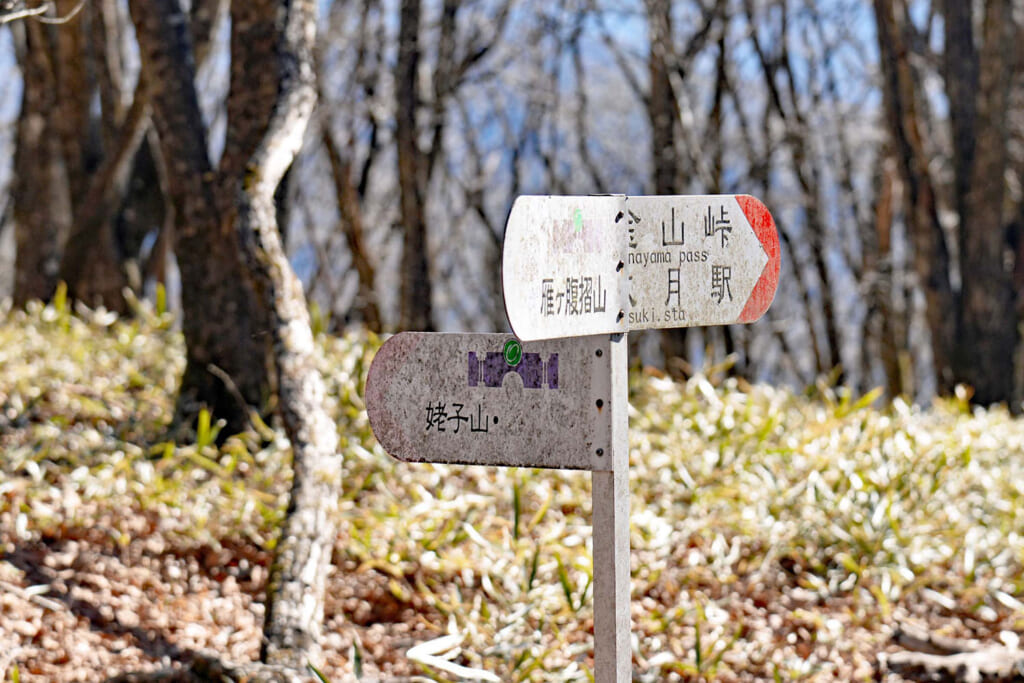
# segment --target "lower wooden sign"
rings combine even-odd
[[[366,403],[371,426],[379,442],[389,454],[403,461],[474,465],[534,467],[602,471],[611,471],[611,410],[628,410],[627,406],[612,406],[610,341],[608,336],[578,337],[523,344],[509,334],[461,334],[404,332],[391,337],[378,352],[371,365],[366,388]]]

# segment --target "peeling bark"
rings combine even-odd
[[[315,40],[316,0],[285,0],[247,4],[233,13],[256,48],[244,68],[261,72],[260,87],[269,87],[265,74],[271,74],[275,96],[267,102],[240,101],[241,109],[254,117],[258,106],[267,106],[267,114],[246,124],[251,130],[262,129],[244,167],[243,179],[237,187],[236,234],[260,303],[268,312],[282,421],[293,448],[293,480],[289,505],[270,575],[261,659],[267,663],[302,668],[309,660],[319,663],[326,579],[337,532],[337,500],[341,485],[341,464],[336,427],[324,407],[325,389],[315,361],[315,347],[302,286],[288,262],[277,225],[274,193],[298,152],[317,97],[313,56]],[[249,142],[239,135],[234,153],[239,155]]]
[[[260,365],[262,345],[251,336],[239,340],[236,325],[252,321],[259,311],[269,315],[267,331],[272,342],[281,416],[293,449],[293,480],[290,501],[269,583],[262,660],[299,669],[318,659],[326,577],[337,532],[337,498],[342,481],[335,425],[324,409],[324,385],[315,364],[315,347],[302,287],[286,259],[276,221],[275,191],[298,151],[316,100],[313,54],[317,0],[288,0],[235,3],[233,21],[240,35],[233,43],[233,59],[256,78],[253,90],[244,92],[240,66],[235,71],[231,143],[220,180],[227,197],[217,198],[195,91],[187,30],[178,0],[131,0],[155,121],[168,171],[168,182],[177,212],[176,240],[185,288],[185,328],[190,368],[204,370],[202,355],[221,350],[215,343],[249,344],[248,363]],[[234,294],[243,274],[254,283],[255,296],[227,300],[203,287],[214,285]],[[205,296],[201,311],[220,314],[221,322],[191,318],[199,295]],[[211,257],[224,269],[237,268],[235,278],[209,266]],[[220,368],[236,381],[245,375],[239,367]],[[246,307],[248,314],[219,308],[229,304]],[[237,253],[240,246],[246,268],[242,268]],[[213,331],[224,335],[220,340],[207,336]]]

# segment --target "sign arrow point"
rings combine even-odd
[[[774,220],[766,206],[758,199],[749,195],[737,195],[736,200],[767,255],[768,260],[740,315],[740,323],[750,323],[756,321],[765,313],[773,301],[777,287],[781,262],[781,253],[777,231]]]

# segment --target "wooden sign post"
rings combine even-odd
[[[779,275],[780,251],[774,221],[762,203],[750,196],[646,197],[519,197],[510,213],[503,249],[502,279],[508,319],[515,335],[402,333],[387,340],[373,360],[367,381],[366,402],[372,429],[386,451],[402,461],[590,470],[592,474],[595,659],[596,683],[625,683],[631,680],[628,405],[628,364],[626,334],[627,330],[754,322],[766,311],[774,296]]]
[[[386,451],[401,461],[587,470],[612,470],[613,416],[625,410],[613,396],[614,353],[607,335],[527,343],[523,344],[509,334],[454,334],[403,332],[388,339],[373,360],[366,384],[366,403],[372,429]]]

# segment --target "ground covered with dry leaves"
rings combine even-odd
[[[699,376],[682,385],[637,371],[631,389],[634,668],[640,681],[870,680],[897,624],[907,622],[949,635],[1013,645],[1024,628],[1024,422],[951,399],[922,410],[899,402],[880,410],[839,390],[820,388],[808,394]],[[265,581],[289,480],[287,444],[280,432],[263,424],[218,446],[216,420],[201,424],[187,444],[165,438],[184,349],[168,315],[144,309],[131,321],[89,311],[71,312],[59,305],[0,313],[0,681],[99,681],[119,673],[171,666],[208,651],[241,662],[258,656]],[[590,481],[586,474],[397,464],[380,451],[369,429],[360,394],[376,341],[357,334],[340,339],[322,336],[322,362],[345,459],[344,502],[327,607],[325,676],[335,682],[417,675],[426,681],[587,681],[592,665]]]

